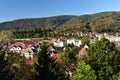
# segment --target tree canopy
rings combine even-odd
[[[77,69],[76,70],[73,74],[73,76],[69,79],[72,80],[96,80],[96,77],[94,69],[93,71],[90,65],[85,63],[83,60],[79,60],[81,61],[78,61],[77,65]]]
[[[104,38],[103,37],[100,41],[96,41],[95,44],[94,44],[90,47],[88,51],[89,57],[88,62],[89,60],[89,64],[90,64],[92,69],[95,70],[95,74],[97,75],[97,80],[111,80],[111,79],[113,75],[118,73],[120,69],[120,54],[115,47],[114,43],[112,43],[108,40]]]

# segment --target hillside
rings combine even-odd
[[[69,29],[73,28],[77,30],[83,31],[87,31],[104,32],[120,32],[120,12],[100,12],[102,13],[91,14],[78,16],[74,16],[68,15],[58,16],[43,18],[34,18],[26,19],[22,19],[6,22],[0,23],[0,30],[12,30],[16,29],[19,30],[17,29],[34,28],[47,28],[45,29],[49,28],[56,27],[57,30],[65,28]]]
[[[49,17],[45,18],[36,18],[22,19],[12,21],[6,22],[1,23],[0,26],[0,30],[10,30],[17,29],[32,28],[43,28],[44,27],[48,28],[54,26],[59,26],[63,24],[67,21],[68,21],[73,17],[75,16],[68,16],[64,15],[62,16]]]

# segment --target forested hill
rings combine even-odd
[[[12,21],[6,22],[1,23],[0,26],[0,30],[8,30],[17,29],[32,28],[38,28],[49,27],[47,28],[54,26],[59,26],[63,24],[67,21],[68,21],[73,17],[75,16],[68,16],[64,15],[62,16],[49,17],[45,18],[34,18],[20,19]]]
[[[6,22],[0,23],[0,30],[10,30],[17,29],[32,28],[48,28],[57,27],[58,29],[61,28],[59,29],[66,28],[76,28],[77,30],[90,31],[95,31],[100,32],[107,31],[111,32],[110,31],[120,32],[120,12],[102,12],[100,13],[92,14],[77,16],[66,15],[60,16],[51,17],[43,18],[34,18],[22,19]]]

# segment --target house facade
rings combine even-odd
[[[74,44],[74,45],[79,47],[82,43],[81,40],[75,39],[68,39],[67,42],[67,44]]]
[[[54,46],[57,47],[62,47],[66,46],[66,42],[64,41],[58,40],[54,42]]]
[[[37,52],[40,51],[40,45],[37,43],[35,43],[31,41],[27,41],[23,42],[19,43],[21,42],[13,44],[12,43],[9,47],[9,52],[12,53],[19,53],[21,57],[22,56],[23,56],[27,59],[33,59]]]

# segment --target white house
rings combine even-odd
[[[62,47],[66,46],[66,42],[64,41],[58,40],[54,42],[54,46],[57,47]]]
[[[19,45],[17,48],[16,46],[16,52],[19,53],[23,50],[22,49]]]
[[[12,52],[15,52],[16,48],[15,46],[11,47],[8,49]]]
[[[22,47],[18,46],[13,46],[12,48],[11,46],[9,50],[13,52],[13,53],[17,52],[15,53],[20,53],[22,51]]]
[[[18,42],[18,43],[10,45],[9,48],[10,51],[14,53],[21,53],[22,49],[26,48],[25,47],[25,44],[23,43]]]
[[[28,49],[23,49],[21,55],[22,56],[23,56],[27,59],[33,59],[34,53],[32,49],[30,48],[26,48]]]
[[[119,42],[120,40],[120,36],[108,35],[106,34],[102,35],[104,34],[100,34],[95,37],[98,37],[98,40],[102,40],[100,39],[104,37],[107,39],[112,42]]]
[[[79,47],[82,43],[81,40],[75,39],[68,39],[67,42],[67,44],[74,44],[74,45]]]
[[[27,59],[33,59],[37,52],[40,51],[40,45],[38,44],[31,44],[26,46],[26,44],[22,43],[18,42],[20,43],[13,44],[9,46],[9,51],[13,53],[19,53],[21,57],[22,56],[23,56]]]
[[[119,42],[120,40],[120,36],[106,36],[108,37],[104,37],[112,42]]]

